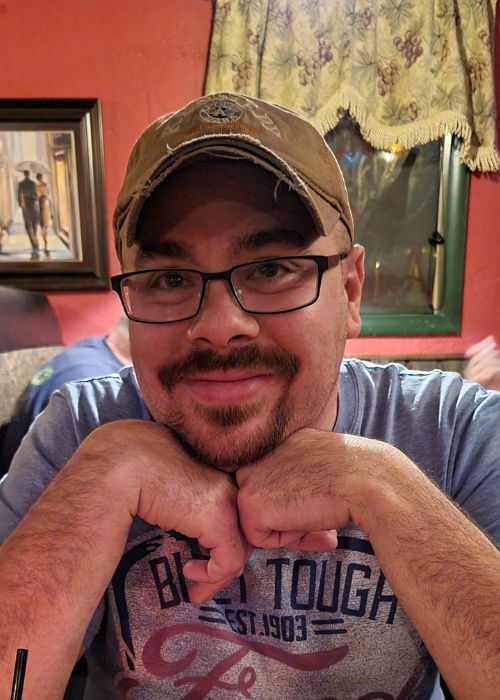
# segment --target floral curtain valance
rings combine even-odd
[[[468,167],[484,171],[500,170],[500,159],[496,144],[493,44],[495,0],[216,0],[205,93],[228,90],[263,98],[286,106],[312,120],[323,134],[334,128],[347,110],[359,125],[364,138],[375,148],[387,150],[397,144],[404,149],[436,139],[449,132],[462,137],[461,158]]]

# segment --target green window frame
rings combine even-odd
[[[436,171],[438,194],[438,204],[436,216],[434,258],[433,262],[432,295],[429,291],[429,309],[425,312],[411,312],[395,308],[394,313],[384,309],[380,313],[372,308],[367,314],[361,305],[362,323],[361,336],[385,336],[456,335],[460,334],[462,305],[469,184],[470,180],[469,170],[459,159],[460,138],[447,134],[440,142],[440,158],[439,167]],[[331,137],[335,135],[335,130],[325,137],[335,153],[335,145]],[[349,191],[349,181],[346,176],[347,186]],[[342,169],[342,158],[338,158]],[[386,213],[390,216],[390,210]]]

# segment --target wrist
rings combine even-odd
[[[353,522],[366,532],[370,538],[388,526],[396,519],[404,518],[415,504],[416,495],[429,484],[433,486],[413,462],[397,448],[387,443],[372,439],[350,436],[346,436],[350,448],[354,451],[353,466],[350,477],[348,490],[345,496]],[[407,497],[412,493],[412,499]]]

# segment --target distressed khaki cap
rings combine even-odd
[[[132,151],[113,217],[116,250],[124,270],[132,269],[137,250],[136,229],[139,214],[146,199],[167,176],[189,159],[196,156],[243,157],[268,170],[300,195],[307,207],[320,233],[325,236],[332,235],[336,223],[341,219],[353,239],[353,221],[343,176],[337,160],[321,135],[308,121],[282,107],[239,94],[217,93],[196,99],[177,112],[160,117],[141,134]]]

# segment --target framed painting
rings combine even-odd
[[[108,289],[107,244],[105,208],[101,114],[99,99],[0,99],[0,284],[28,289],[43,290]]]

